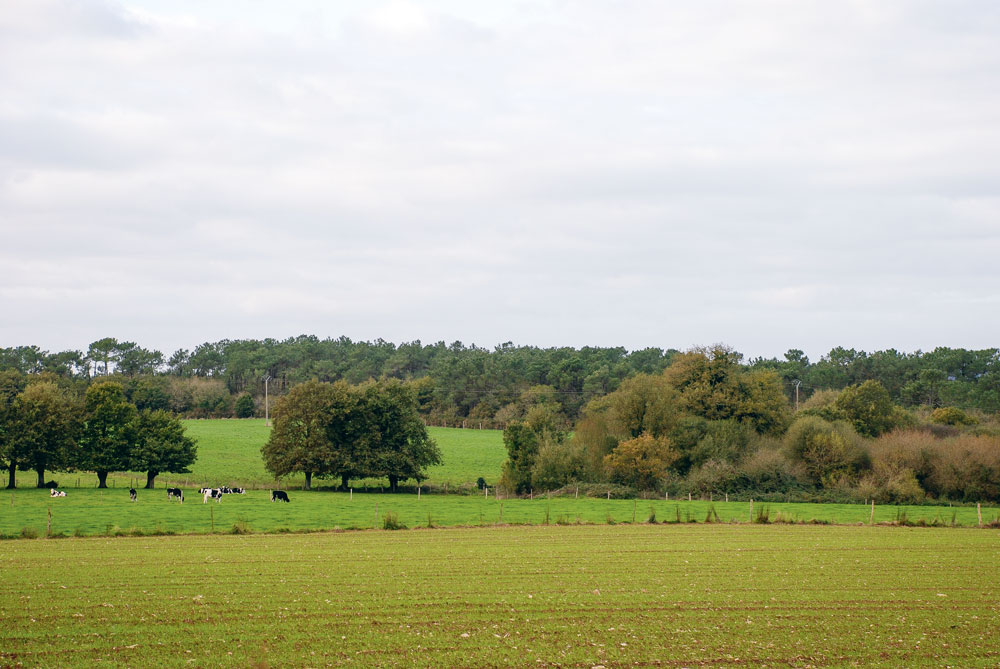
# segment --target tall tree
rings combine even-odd
[[[156,476],[163,472],[178,473],[189,473],[188,467],[198,458],[195,441],[184,434],[184,428],[180,420],[168,412],[161,410],[139,412],[136,433],[136,444],[132,453],[131,469],[146,472],[147,478],[145,488],[152,488]]]
[[[94,363],[94,376],[110,374],[110,367],[111,363],[115,358],[115,353],[118,346],[118,342],[115,338],[107,337],[96,341],[90,344],[86,357],[88,361]]]
[[[126,399],[122,385],[116,382],[106,381],[92,384],[85,393],[85,424],[81,435],[78,468],[93,471],[97,474],[100,488],[106,488],[106,479],[110,472],[131,469],[131,449],[135,439],[136,408]]]
[[[18,396],[16,410],[17,414],[16,431],[21,457],[18,463],[18,469],[36,471],[38,488],[45,487],[44,473],[46,469],[70,469],[73,465],[71,455],[81,428],[83,410],[78,399],[52,382],[39,382],[28,385]]]
[[[364,389],[364,404],[370,422],[366,434],[373,462],[372,475],[388,478],[391,492],[396,492],[400,481],[411,479],[420,481],[426,478],[425,468],[441,462],[441,454],[435,443],[428,435],[423,422],[418,413],[416,397],[408,386],[397,380],[391,379],[367,385]]]
[[[9,476],[7,488],[12,490],[16,485],[16,469],[23,456],[21,442],[18,436],[18,409],[17,402],[18,396],[24,389],[26,379],[18,370],[10,369],[0,371],[0,460],[6,464]]]
[[[304,473],[306,478],[305,488],[310,489],[313,475],[329,475],[335,459],[335,448],[330,436],[330,425],[335,420],[336,390],[333,385],[313,380],[294,387],[276,402],[272,415],[273,426],[268,442],[261,448],[266,469],[277,478],[296,472]]]

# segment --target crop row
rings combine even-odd
[[[719,525],[500,527],[405,532],[363,532],[323,534],[79,539],[4,543],[0,567],[9,577],[0,580],[0,615],[6,624],[0,663],[46,666],[186,665],[190,660],[199,666],[317,666],[355,662],[391,666],[575,665],[624,664],[794,666],[846,665],[927,666],[995,666],[1000,659],[993,635],[1000,618],[1000,590],[991,575],[997,556],[996,534],[962,529]]]

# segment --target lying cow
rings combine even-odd
[[[63,497],[67,496],[65,491],[60,491],[54,488],[50,490],[50,497]]]
[[[137,501],[137,492],[134,488],[130,488],[129,493],[130,501],[134,502]]]
[[[274,490],[271,494],[271,502],[278,501],[288,502],[290,501],[285,491],[278,490]]]
[[[180,488],[167,488],[168,501],[177,498],[182,504],[184,499],[183,492]]]
[[[217,503],[221,503],[222,493],[221,489],[214,489],[210,488],[208,489],[204,489],[203,496],[203,503],[207,503],[208,499],[215,499]]]
[[[228,491],[232,494],[245,494],[245,489],[243,488],[233,488]]]

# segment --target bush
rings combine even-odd
[[[815,416],[802,416],[794,422],[785,437],[785,443],[788,455],[793,462],[800,463],[813,483],[822,486],[831,486],[841,480],[852,477],[868,467],[870,463],[870,457],[862,441],[848,423],[841,421],[832,423]]]
[[[978,421],[957,407],[942,407],[934,410],[931,414],[930,420],[935,423],[945,425],[957,426],[962,425],[975,425]]]
[[[394,512],[388,511],[383,518],[383,529],[388,530],[396,530],[407,529],[407,526],[399,521],[397,514]]]
[[[242,393],[236,400],[234,404],[234,413],[237,418],[250,418],[255,415],[256,407],[252,396],[248,393]]]

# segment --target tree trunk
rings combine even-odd
[[[46,487],[44,477],[44,467],[36,467],[35,470],[37,474],[37,479],[36,488],[42,488]]]
[[[312,473],[308,471],[306,472],[305,473],[305,484],[304,489],[306,490],[310,490],[311,488],[311,481]]]
[[[98,488],[107,488],[106,481],[109,472],[105,471],[96,471],[99,482]]]
[[[147,471],[147,481],[144,489],[153,489],[154,485],[154,480],[158,473],[157,471]]]
[[[9,481],[6,489],[14,489],[16,486],[16,463],[11,462],[9,466]]]
[[[345,491],[348,490],[349,486],[349,479],[348,475],[344,474],[343,474],[341,478],[342,478],[341,489]]]
[[[389,475],[390,491],[395,494],[398,490],[398,485],[399,477],[395,475]]]

